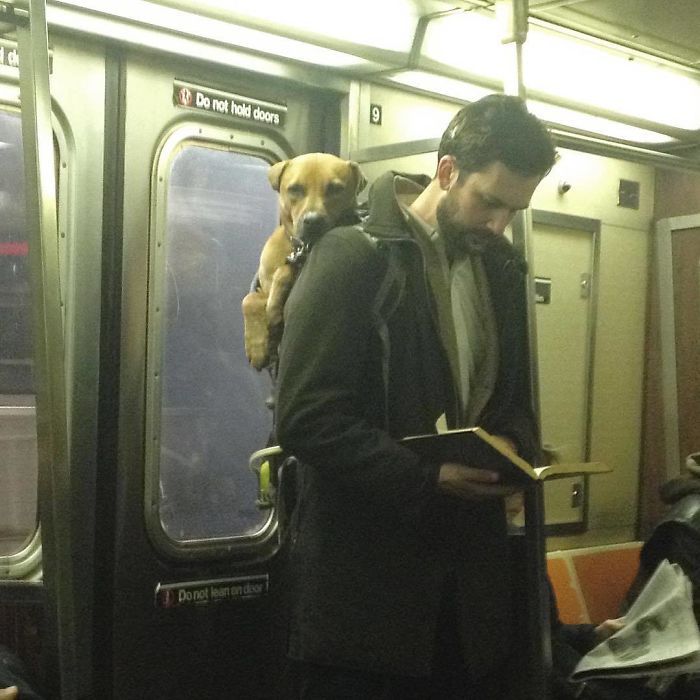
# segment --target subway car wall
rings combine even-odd
[[[252,453],[270,444],[272,378],[249,368],[243,350],[241,300],[251,285],[262,244],[279,220],[277,197],[267,181],[268,165],[300,153],[326,150],[357,161],[370,183],[385,170],[434,174],[435,140],[461,103],[382,82],[278,60],[206,61],[193,50],[187,55],[49,26],[51,99],[58,223],[57,296],[62,303],[69,458],[66,473],[55,473],[37,438],[36,382],[29,232],[25,222],[21,114],[16,61],[0,60],[0,642],[22,656],[34,684],[49,698],[274,698],[284,673],[287,543],[275,509],[261,503],[258,476],[248,463]],[[648,444],[663,439],[648,425],[661,369],[648,361],[653,342],[657,218],[694,214],[667,194],[674,171],[626,151],[575,148],[565,139],[558,146],[560,158],[533,198],[530,265],[547,297],[534,303],[543,441],[563,459],[605,461],[614,471],[588,480],[568,478],[546,488],[549,551],[628,542],[639,537],[640,482],[663,475]],[[683,172],[685,187],[700,192],[700,175]],[[3,58],[17,47],[12,34],[0,41]],[[44,528],[41,515],[50,508],[56,514]],[[624,198],[630,182],[635,196]]]

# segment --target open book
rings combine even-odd
[[[663,559],[625,616],[625,627],[597,646],[581,659],[571,676],[572,681],[582,681],[592,678],[630,678],[650,676],[671,676],[700,671],[700,633],[693,611],[692,584],[679,566]]]
[[[468,466],[498,471],[502,476],[502,482],[523,484],[531,481],[580,474],[610,472],[611,468],[600,462],[561,463],[539,467],[534,467],[520,457],[505,444],[480,427],[471,427],[424,435],[405,437],[400,443],[427,459],[462,463]]]

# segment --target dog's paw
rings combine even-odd
[[[270,359],[266,343],[246,343],[246,355],[249,362],[256,370],[260,371],[269,365]]]

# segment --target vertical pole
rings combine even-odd
[[[527,596],[527,615],[529,686],[527,696],[529,700],[545,700],[549,697],[548,682],[551,671],[551,638],[549,589],[546,578],[546,552],[543,483],[535,482],[525,491],[525,533]],[[505,56],[503,82],[504,93],[526,99],[526,92],[523,77],[523,46],[527,38],[528,20],[528,0],[496,0],[496,15],[501,24],[501,39]],[[520,250],[528,262],[528,272],[526,286],[532,403],[539,423],[540,408],[537,352],[537,337],[534,300],[534,279],[532,261],[532,221],[530,209],[517,213],[512,225],[514,246]]]
[[[548,684],[552,666],[551,651],[551,633],[549,587],[546,578],[546,565],[543,482],[535,481],[525,492],[525,576],[527,583],[527,620],[529,684],[528,700],[549,700]]]
[[[39,483],[38,503],[42,533],[42,556],[47,605],[48,632],[51,637],[49,649],[57,652],[59,662],[58,675],[62,698],[75,698],[74,677],[74,625],[70,506],[71,502],[64,360],[63,318],[60,289],[56,197],[56,175],[49,81],[49,58],[45,0],[18,0],[15,6],[17,14],[24,18],[17,30],[19,59],[20,89],[30,272],[34,318],[34,374],[36,397]]]
[[[359,81],[352,80],[349,86],[348,95],[342,100],[341,125],[341,139],[339,155],[343,158],[349,159],[353,159],[354,155],[358,148],[359,136],[360,107],[362,103],[361,87]]]
[[[510,95],[526,98],[523,76],[523,68],[522,49],[527,37],[528,25],[528,0],[496,0],[496,18],[500,25],[501,33],[501,42],[505,56],[504,64],[505,68],[503,79],[504,93]]]

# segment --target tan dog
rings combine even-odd
[[[269,169],[268,178],[274,190],[278,191],[281,211],[280,225],[267,240],[262,250],[257,279],[257,288],[246,295],[242,302],[245,350],[250,363],[259,370],[268,365],[276,350],[283,317],[283,308],[296,276],[295,256],[300,252],[305,253],[314,242],[328,230],[354,215],[357,194],[364,188],[366,181],[357,163],[341,159],[331,154],[311,153],[274,164]]]

